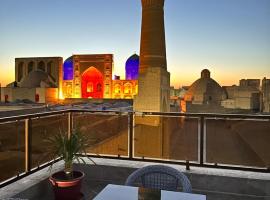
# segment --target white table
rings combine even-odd
[[[118,185],[109,184],[93,199],[96,200],[139,200],[139,188],[137,187],[132,187],[128,186]],[[206,200],[206,196],[204,195],[180,192],[164,191],[165,190],[158,191],[160,190],[155,190],[154,192],[158,194],[156,194],[152,196],[154,197],[149,199],[156,200]],[[153,190],[151,192],[153,193]]]

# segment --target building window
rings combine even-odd
[[[124,85],[124,93],[127,94],[131,94],[132,89],[132,85],[129,83],[128,83]]]
[[[114,93],[116,94],[120,94],[121,92],[121,86],[118,84],[117,83],[114,87]]]
[[[110,85],[106,85],[105,89],[105,93],[108,94],[109,94],[110,91],[109,86]]]
[[[97,92],[101,92],[102,88],[101,84],[97,84]]]
[[[45,63],[42,61],[41,60],[38,64],[38,69],[45,72]]]
[[[54,82],[55,80],[55,78],[53,74],[53,63],[51,60],[47,65],[47,72],[53,80]]]
[[[28,75],[32,70],[33,72],[34,66],[34,62],[32,61],[28,63],[28,68],[27,66]]]
[[[35,102],[38,103],[40,99],[39,94],[36,94],[35,97]]]
[[[87,85],[87,91],[88,93],[93,92],[93,83],[92,82],[88,82]]]
[[[20,82],[23,77],[23,71],[24,63],[22,62],[20,62],[18,66],[18,82]]]
[[[5,95],[5,103],[8,103],[9,97],[8,95]]]
[[[52,75],[52,62],[49,62],[47,65],[47,73],[50,75]]]
[[[72,96],[73,91],[72,90],[72,83],[68,83],[64,84],[66,85],[66,96],[64,97],[68,98],[71,98]]]

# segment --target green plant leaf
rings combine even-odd
[[[79,163],[83,162],[82,163],[86,164],[85,160],[79,156],[79,154],[86,155],[87,155],[86,149],[90,147],[90,144],[89,139],[86,135],[82,134],[79,128],[74,128],[69,138],[68,134],[60,130],[58,134],[56,134],[49,138],[45,139],[46,143],[47,143],[48,151],[45,155],[50,158],[54,161],[59,157],[63,158],[64,162],[67,163],[72,163],[76,160]],[[96,164],[92,159],[87,156],[88,159],[95,164]],[[52,166],[51,164],[50,171]]]

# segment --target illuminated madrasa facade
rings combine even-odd
[[[124,99],[132,99],[137,93],[137,83],[139,64],[139,58],[136,54],[132,56],[127,60],[125,68],[126,70],[126,80],[121,80],[116,75],[114,80],[112,79],[113,73],[113,54],[97,54],[95,55],[74,55],[70,57],[64,62],[63,67],[63,72],[62,91],[61,91],[64,98],[88,98],[101,99],[105,98]]]
[[[38,103],[52,103],[56,102],[60,99],[71,98],[111,99],[131,99],[138,93],[138,86],[139,56],[135,54],[126,60],[125,71],[126,79],[122,80],[117,76],[113,79],[113,54],[89,54],[87,55],[73,55],[65,60],[63,63],[63,57],[46,57],[16,58],[15,61],[15,82],[8,84],[7,87],[1,88],[1,102],[12,102],[26,99]]]

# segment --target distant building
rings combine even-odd
[[[180,87],[178,88],[170,87],[170,101],[171,111],[172,111],[176,112],[181,111],[181,107],[180,106],[181,102],[184,98],[184,96],[187,91],[186,87],[184,88],[183,86],[182,88]]]
[[[241,79],[239,82],[239,86],[234,85],[230,86],[221,87],[217,82],[210,77],[210,71],[206,69],[201,72],[201,78],[195,81],[189,88],[180,104],[182,111],[187,112],[209,112],[226,113],[259,112],[263,103],[264,112],[269,112],[270,86],[270,82],[265,79],[263,81],[264,86],[261,93],[260,88],[260,79]],[[263,92],[263,100],[262,98],[262,94]]]
[[[1,88],[1,101],[6,102],[12,102],[18,100],[23,100],[27,99],[33,102],[41,103],[50,102],[55,102],[59,97],[59,91],[58,89],[61,84],[61,70],[63,61],[61,57],[35,57],[31,58],[15,58],[15,82],[8,84],[6,88]]]
[[[138,81],[134,78],[138,77],[139,57],[136,55],[131,56],[126,63],[126,74],[129,79],[127,80],[120,80],[120,77],[112,81],[113,63],[113,54],[92,54],[90,55],[74,55],[66,59],[64,63],[62,57],[44,57],[22,58],[15,58],[15,82],[8,84],[6,88],[1,88],[1,101],[6,102],[13,102],[17,100],[22,100],[27,99],[33,102],[40,103],[49,103],[58,101],[58,99],[67,98],[92,98],[96,99],[111,98],[125,98],[132,99],[138,92]]]
[[[210,71],[206,69],[204,69],[201,73],[201,78],[195,81],[190,87],[186,93],[184,97],[185,102],[190,102],[193,104],[201,104],[199,105],[207,104],[211,104],[220,105],[221,101],[227,98],[226,93],[222,87],[214,80],[210,77]]]
[[[32,78],[34,77],[33,73],[39,74],[41,76],[45,76],[44,75],[48,78],[47,83],[48,83],[47,87],[52,87],[50,86],[58,87],[60,84],[60,73],[62,66],[63,59],[60,57],[35,57],[33,58],[16,58],[15,61],[15,82],[17,82],[19,87],[36,87],[40,86],[37,79],[33,80]],[[31,81],[36,85],[31,85]],[[44,80],[45,77],[43,77],[43,82]]]
[[[112,85],[112,98],[117,99],[133,99],[133,98],[138,92],[138,80],[137,82],[139,71],[139,56],[136,54],[134,54],[128,58],[125,65],[125,80],[121,80],[120,77],[121,76],[115,76],[115,78],[116,79],[112,80],[113,87]]]
[[[239,86],[242,87],[253,87],[258,89],[259,91],[260,87],[260,79],[241,79],[239,82]]]
[[[223,101],[222,102],[222,106],[225,108],[234,109],[238,109],[249,110],[257,112],[260,110],[260,103],[261,99],[260,86],[260,79],[241,79],[239,82],[239,86],[234,85],[232,86],[228,86],[224,87],[227,92],[229,98]]]
[[[74,55],[65,60],[63,67],[63,86],[62,84],[63,96],[66,98],[111,98],[112,94],[111,92],[112,84],[113,54],[95,54],[93,55]]]
[[[263,78],[265,79],[262,80],[262,111],[265,112],[270,112],[270,79]]]
[[[112,80],[113,66],[113,54],[95,54],[93,55],[74,55],[69,58],[64,62],[63,69],[63,96],[66,98],[92,98],[96,99],[109,98],[133,98],[133,96],[137,94],[137,79],[120,80],[120,76],[115,76],[115,80]],[[126,75],[130,78],[134,78],[138,76],[138,71],[139,63],[134,61],[139,59],[135,54],[127,60],[126,65]]]
[[[240,86],[228,86],[224,87],[226,90],[228,95],[228,99],[224,100],[221,105],[225,108],[234,109],[242,109],[256,111],[258,112],[260,109],[260,94],[259,85],[255,85],[241,84],[241,80],[240,82]]]
[[[137,80],[114,80],[112,81],[113,83],[112,94],[112,98],[117,99],[132,99],[138,92],[138,85]]]
[[[217,112],[221,110],[222,109],[221,104],[223,100],[227,99],[227,95],[225,90],[214,80],[210,77],[210,72],[208,69],[204,69],[201,73],[201,78],[200,78],[193,83],[189,88],[187,92],[185,93],[184,98],[181,102],[181,110],[185,112]]]
[[[187,91],[188,90],[183,87],[182,88],[180,87],[178,88],[170,87],[170,95],[171,99],[174,98],[172,99],[176,98],[183,99],[185,94]]]

